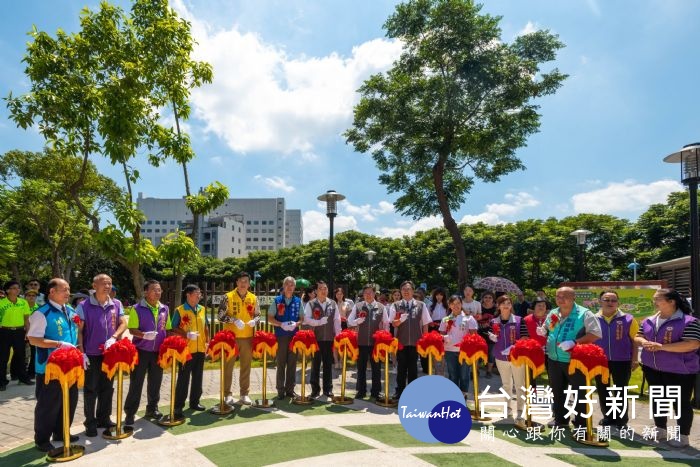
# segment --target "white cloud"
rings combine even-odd
[[[328,238],[329,232],[329,221],[324,212],[316,211],[305,211],[302,216],[304,233],[303,236],[305,242],[326,238]],[[334,233],[337,233],[348,230],[357,230],[357,220],[352,216],[338,215],[334,220]]]
[[[378,207],[373,209],[372,212],[377,215],[386,214],[394,212],[395,209],[393,204],[386,201],[381,201],[378,203]]]
[[[348,202],[344,202],[340,205],[346,212],[352,215],[360,216],[362,220],[369,221],[375,221],[376,217],[371,213],[371,204],[365,204],[360,206],[356,206]]]
[[[224,160],[222,156],[213,156],[211,157],[210,158],[210,162],[214,165],[221,167],[225,166],[224,165]]]
[[[532,21],[528,21],[524,27],[517,34],[517,36],[519,36],[532,33],[537,31],[540,29],[537,23],[533,23]]]
[[[574,211],[578,213],[586,213],[603,214],[641,212],[650,205],[656,203],[664,203],[671,192],[683,190],[683,186],[679,182],[671,180],[660,180],[647,184],[637,183],[633,180],[627,180],[620,183],[609,183],[606,187],[599,189],[574,195],[571,199]]]
[[[401,43],[394,40],[376,39],[354,46],[348,58],[334,52],[323,57],[291,56],[281,47],[267,43],[262,37],[253,33],[241,33],[235,25],[228,29],[214,30],[204,21],[195,17],[179,0],[173,5],[181,15],[192,23],[193,35],[198,43],[195,53],[196,58],[211,63],[214,70],[213,83],[193,91],[194,115],[205,123],[205,130],[223,139],[236,152],[273,151],[285,154],[300,154],[304,160],[316,160],[314,149],[316,143],[334,138],[350,124],[353,107],[358,97],[356,90],[369,75],[387,69],[400,54]]]
[[[507,203],[497,203],[487,204],[484,212],[474,215],[468,214],[461,219],[460,223],[467,224],[472,224],[480,222],[493,225],[507,222],[502,217],[511,217],[525,209],[538,206],[540,202],[530,194],[525,192],[519,192],[517,193],[507,193],[504,197]]]
[[[262,182],[269,188],[273,190],[280,190],[289,193],[294,192],[295,188],[289,184],[286,180],[278,176],[264,177],[258,174],[254,176],[254,179]]]
[[[378,236],[396,238],[408,235],[413,235],[420,231],[424,231],[443,226],[443,222],[441,216],[432,216],[422,219],[421,219],[411,225],[409,224],[405,227],[383,227],[378,230]],[[395,223],[400,225],[400,222]]]

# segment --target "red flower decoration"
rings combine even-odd
[[[454,321],[455,320],[451,319],[447,321],[446,329],[446,333],[449,333],[454,325]]]
[[[255,332],[252,343],[252,352],[254,358],[262,358],[264,352],[268,353],[272,357],[274,357],[278,349],[277,339],[274,333],[260,330]]]
[[[488,357],[488,347],[484,338],[477,334],[466,334],[460,344],[460,351],[458,359],[460,363],[466,362],[467,364],[472,365],[478,360],[482,360],[485,364]]]
[[[117,341],[105,351],[103,353],[102,371],[106,373],[108,378],[111,379],[116,371],[121,367],[122,371],[130,372],[138,362],[138,353],[136,348],[129,339],[121,339]]]
[[[558,322],[559,322],[559,318],[558,314],[554,313],[552,313],[549,318],[550,321],[549,326],[549,330],[552,331],[555,327]]]
[[[212,361],[216,361],[221,357],[222,351],[224,354],[224,359],[227,360],[239,354],[239,350],[234,333],[228,330],[223,330],[216,333],[209,343],[207,353],[212,357]]]
[[[247,306],[247,310],[248,312],[252,312],[253,310],[253,306],[252,304],[248,304]]]
[[[431,331],[423,334],[416,344],[419,355],[426,358],[430,353],[439,362],[444,354],[444,342],[442,336],[437,332]]]
[[[573,375],[576,370],[580,370],[589,381],[599,374],[604,383],[607,383],[609,377],[608,360],[603,349],[595,344],[577,344],[570,350],[571,358],[568,372]]]
[[[180,327],[184,329],[185,328],[190,325],[190,316],[188,315],[184,315],[181,320]]]
[[[277,315],[279,316],[283,316],[285,312],[285,306],[283,303],[279,303],[277,306]]]
[[[300,352],[307,356],[313,356],[315,352],[319,350],[319,347],[314,332],[310,330],[301,330],[296,333],[290,342],[289,346],[289,350],[296,353]]]
[[[517,340],[513,346],[509,355],[509,361],[517,366],[526,365],[529,369],[533,371],[533,376],[536,377],[544,371],[545,356],[541,345],[538,340],[531,338]]]
[[[317,320],[321,318],[321,311],[323,311],[319,308],[314,308],[312,312],[313,318]]]
[[[159,352],[159,358],[158,362],[163,369],[168,368],[171,364],[173,359],[183,364],[192,358],[188,348],[187,339],[174,335],[165,338],[160,347]]]
[[[79,325],[81,320],[79,316],[80,315],[74,314],[72,318],[73,322],[77,325]]]
[[[496,323],[495,323],[491,325],[492,329],[492,332],[497,336],[501,335],[500,334],[500,325]]]
[[[367,312],[365,310],[361,310],[363,311],[360,311],[358,317],[361,318],[366,318],[367,316]]]

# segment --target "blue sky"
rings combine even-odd
[[[348,196],[336,221],[337,230],[354,229],[377,235],[395,236],[441,225],[436,217],[415,222],[393,213],[392,198],[377,181],[377,171],[370,156],[353,152],[340,135],[350,124],[358,86],[371,74],[389,68],[401,45],[387,40],[381,27],[397,2],[385,0],[274,1],[178,0],[171,4],[193,24],[198,56],[214,66],[214,82],[193,93],[193,117],[187,124],[197,156],[190,172],[194,188],[218,180],[228,185],[233,197],[286,197],[287,207],[303,209],[306,241],[327,236],[327,220],[315,197],[331,188]],[[696,23],[700,13],[700,2],[675,0],[602,2],[598,0],[542,1],[498,0],[485,3],[485,12],[502,16],[502,40],[510,41],[521,32],[544,28],[558,34],[565,45],[555,65],[570,76],[556,95],[539,100],[543,117],[540,131],[517,153],[527,168],[492,184],[477,183],[464,206],[453,215],[458,221],[499,223],[531,218],[562,217],[583,212],[608,213],[633,220],[652,203],[664,201],[668,192],[681,189],[679,167],[661,162],[664,156],[685,144],[700,140],[699,53]],[[58,28],[75,32],[81,7],[97,7],[95,0],[26,0],[7,3],[0,31],[0,95],[25,93],[28,88],[21,61],[31,26],[53,33]],[[142,164],[135,191],[151,197],[181,197],[184,192],[181,170],[172,164],[155,169]],[[37,132],[17,129],[0,106],[0,150],[40,150],[44,142]],[[103,172],[123,179],[106,160],[96,156],[94,161]]]

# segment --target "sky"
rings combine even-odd
[[[387,70],[401,51],[401,43],[386,38],[382,26],[398,2],[387,0],[171,0],[171,5],[190,22],[197,43],[196,58],[213,64],[214,81],[192,93],[193,113],[186,125],[197,157],[190,168],[191,186],[202,187],[217,179],[229,187],[232,198],[285,197],[287,209],[302,209],[305,242],[328,237],[328,220],[317,196],[332,188],[346,196],[335,222],[335,232],[352,229],[375,235],[395,237],[443,225],[437,216],[414,221],[394,212],[394,199],[377,180],[377,169],[370,155],[355,152],[341,135],[351,125],[353,106],[358,100],[357,89],[369,75]],[[483,11],[501,17],[502,41],[510,42],[520,34],[547,28],[565,43],[554,65],[570,76],[556,94],[537,100],[542,115],[540,128],[517,153],[527,169],[509,174],[496,183],[477,182],[460,210],[452,214],[458,222],[495,224],[533,218],[564,217],[581,213],[609,214],[634,220],[651,204],[664,202],[669,192],[681,190],[679,165],[663,163],[662,158],[689,143],[700,141],[700,50],[696,36],[700,2],[689,0],[621,0],[613,2],[598,0],[497,0],[484,2]],[[97,8],[98,0],[25,0],[6,3],[0,30],[0,96],[24,94],[29,88],[22,61],[32,25],[53,35],[57,29],[77,32],[82,7]],[[155,169],[142,162],[136,165],[142,176],[133,189],[147,197],[176,198],[185,195],[181,168],[171,163]],[[45,142],[35,129],[18,129],[0,105],[0,150],[41,150]],[[93,159],[100,171],[123,183],[120,171],[99,155]]]

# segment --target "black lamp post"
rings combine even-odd
[[[370,249],[364,252],[367,258],[369,266],[368,282],[373,285],[372,273],[372,269],[373,261],[376,255],[376,252]]]
[[[700,233],[698,219],[698,210],[697,195],[698,183],[700,180],[700,170],[699,166],[700,158],[700,143],[692,143],[685,146],[680,150],[671,154],[664,158],[664,162],[673,163],[680,163],[681,167],[681,179],[682,183],[688,186],[690,197],[690,225],[691,247],[691,291],[692,305],[696,310],[700,305]]]
[[[580,282],[585,280],[585,251],[586,239],[587,235],[591,234],[593,232],[583,229],[578,229],[569,235],[575,236],[579,249],[578,254],[579,256],[577,277],[577,281]]]
[[[326,203],[327,210],[326,214],[330,222],[329,245],[329,276],[328,285],[330,294],[334,294],[334,263],[335,259],[334,250],[334,236],[333,227],[334,219],[337,215],[337,202],[345,199],[344,195],[338,193],[334,190],[329,190],[324,194],[320,195],[317,199]]]

